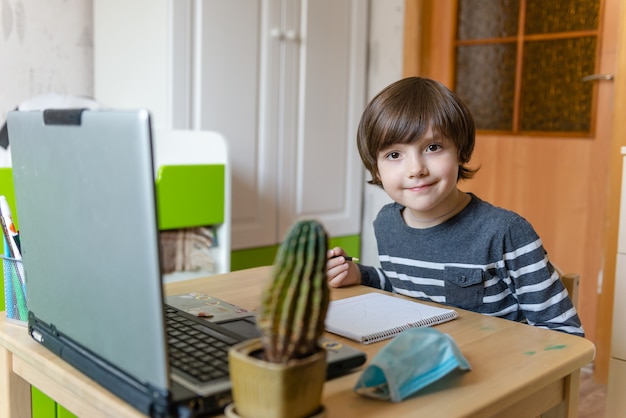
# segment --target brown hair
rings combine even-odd
[[[473,118],[467,107],[455,94],[442,84],[434,80],[418,77],[409,77],[395,82],[385,88],[372,99],[364,111],[357,131],[357,143],[362,162],[373,178],[367,183],[381,185],[378,174],[377,157],[380,150],[397,143],[411,143],[421,138],[431,126],[434,137],[442,136],[454,142],[458,152],[458,157],[460,162],[458,180],[471,178],[477,170],[464,165],[469,162],[475,143],[475,126]]]

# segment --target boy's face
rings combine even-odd
[[[420,139],[409,144],[395,144],[380,151],[377,157],[377,163],[379,174],[379,178],[386,193],[396,202],[404,206],[410,210],[414,218],[422,220],[435,218],[454,208],[458,202],[457,183],[460,163],[458,157],[457,148],[452,141],[446,138],[435,139],[430,128],[427,133]]]

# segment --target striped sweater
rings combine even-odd
[[[431,228],[417,229],[407,226],[402,218],[403,206],[393,202],[382,208],[374,222],[374,226],[381,268],[359,265],[362,277],[362,284],[413,297],[449,305],[492,316],[528,323],[532,325],[582,336],[584,332],[579,317],[557,273],[549,261],[541,240],[529,222],[515,213],[492,205],[471,194],[472,200],[461,212],[443,223]]]

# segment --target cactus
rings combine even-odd
[[[261,308],[257,323],[260,330],[265,360],[275,363],[285,363],[292,359],[305,357],[319,350],[318,341],[324,330],[324,324],[329,302],[329,292],[326,273],[326,257],[328,246],[327,234],[321,224],[314,220],[302,220],[295,223],[288,232],[278,251],[273,267],[271,279],[263,292]]]

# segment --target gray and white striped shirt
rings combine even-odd
[[[381,268],[359,265],[363,284],[424,300],[428,300],[494,316],[577,335],[585,335],[578,315],[557,273],[549,261],[541,240],[530,223],[514,212],[493,206],[472,194],[472,201],[458,214],[433,228],[417,229],[407,226],[402,218],[403,206],[393,202],[382,208],[374,222]]]

